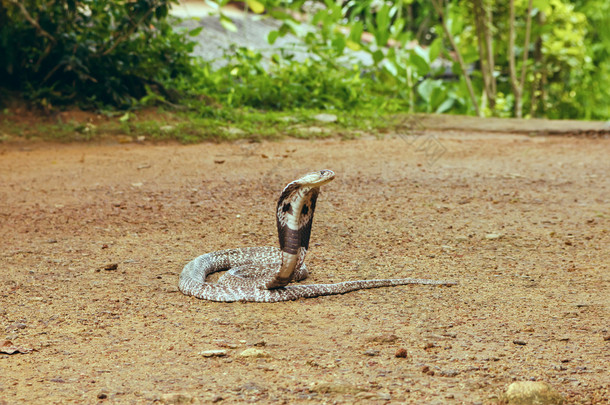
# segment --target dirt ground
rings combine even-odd
[[[410,137],[375,139],[183,145],[111,144],[0,144],[0,322],[6,342],[0,350],[0,403],[298,403],[353,403],[494,404],[512,381],[547,381],[571,403],[608,403],[610,347],[610,213],[610,140],[445,131]],[[458,281],[456,287],[410,286],[359,291],[348,294],[272,304],[208,302],[185,296],[177,290],[179,272],[188,261],[203,253],[232,247],[277,245],[273,210],[283,185],[309,171],[326,168],[336,171],[336,179],[321,190],[307,262],[312,274],[307,283],[376,278],[415,277]],[[221,350],[222,357],[205,357],[208,350]]]

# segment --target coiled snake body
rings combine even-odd
[[[185,266],[180,276],[179,287],[184,294],[207,300],[229,302],[235,301],[276,302],[328,295],[340,294],[361,289],[412,284],[452,285],[456,282],[409,278],[348,281],[332,284],[288,285],[291,281],[304,280],[308,274],[304,260],[308,248],[316,202],[320,187],[334,179],[334,171],[322,170],[307,175],[288,184],[284,189],[278,201],[276,213],[278,234],[280,247],[257,247],[232,249],[205,254],[194,259]],[[207,275],[223,270],[229,270],[215,283],[205,282]]]

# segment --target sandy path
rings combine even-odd
[[[0,146],[0,231],[2,238],[0,285],[0,322],[6,339],[30,353],[0,355],[0,403],[139,403],[193,401],[304,403],[491,403],[512,381],[533,379],[548,382],[573,403],[607,403],[610,332],[609,313],[610,218],[609,141],[571,138],[430,132],[420,139],[337,141],[179,145],[56,145]],[[324,189],[318,203],[308,262],[313,274],[308,282],[334,282],[359,278],[414,277],[458,280],[458,287],[415,286],[361,291],[344,295],[273,304],[204,302],[177,292],[177,277],[186,261],[202,253],[232,247],[276,244],[273,212],[279,192],[286,183],[313,169],[333,168],[338,178]],[[261,349],[268,357],[241,357],[247,348]],[[225,357],[202,357],[200,351],[226,349]],[[408,358],[394,357],[398,349],[407,349]],[[117,263],[115,271],[101,268]]]

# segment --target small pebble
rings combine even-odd
[[[407,350],[403,348],[399,348],[395,353],[395,357],[400,358],[408,358],[408,354]]]
[[[24,329],[28,326],[26,324],[22,323],[14,323],[10,325],[6,328],[6,330],[7,332],[16,330],[20,329]]]
[[[378,335],[367,338],[367,341],[371,342],[384,343],[393,343],[397,341],[398,340],[398,336],[394,334],[380,334],[382,335]]]
[[[238,355],[241,357],[246,357],[259,358],[270,357],[269,353],[261,349],[253,348],[248,348],[243,351]]]
[[[337,121],[337,116],[334,114],[322,113],[314,116],[314,119],[321,122],[333,122]]]
[[[215,350],[207,350],[199,352],[198,354],[204,357],[223,357],[227,355],[227,350],[217,349]]]
[[[432,376],[436,373],[432,370],[430,370],[429,366],[423,366],[421,370],[422,372],[422,373]]]
[[[163,404],[197,404],[201,402],[195,397],[193,395],[185,393],[167,393],[163,394],[159,397],[159,401]]]
[[[353,385],[342,383],[325,383],[321,382],[309,387],[310,391],[316,392],[324,394],[334,393],[341,394],[357,394],[363,391],[362,389]]]
[[[459,371],[451,369],[447,370],[444,370],[440,371],[439,375],[446,377],[454,377],[458,375],[459,373]]]

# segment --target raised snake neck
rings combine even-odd
[[[362,280],[331,284],[289,285],[290,281],[302,281],[308,274],[304,261],[309,244],[314,214],[320,187],[334,179],[334,173],[329,170],[322,170],[307,175],[288,184],[281,193],[276,209],[277,228],[280,248],[262,247],[232,249],[205,254],[189,262],[184,268],[180,276],[179,288],[185,294],[208,300],[229,302],[236,301],[275,302],[327,295],[339,294],[360,289],[412,284],[454,285],[454,282],[407,278],[399,279]],[[215,283],[209,283],[204,280],[208,275],[221,270],[230,270]]]
[[[292,280],[295,270],[303,264],[305,256],[309,247],[309,243],[317,199],[319,194],[319,188],[334,179],[334,172],[327,169],[308,175],[287,185],[282,192],[278,201],[276,211],[276,220],[280,249],[282,253],[282,262],[279,272],[270,284],[266,285],[268,289],[286,286]]]

